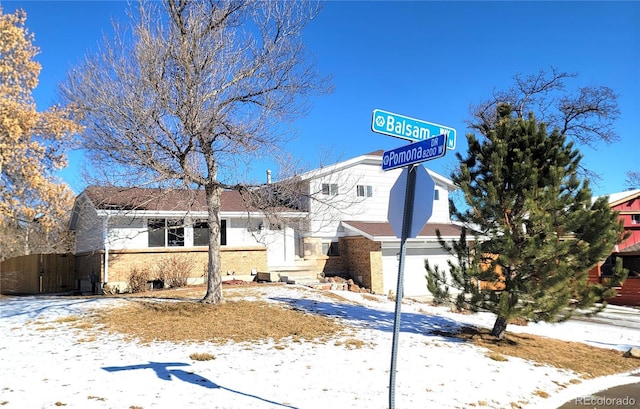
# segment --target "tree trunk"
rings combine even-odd
[[[205,296],[201,301],[205,303],[216,304],[223,302],[220,256],[220,203],[221,189],[216,186],[205,186],[205,192],[207,204],[208,215],[209,237],[208,265],[207,272],[207,290]]]
[[[505,334],[508,322],[507,318],[501,316],[497,316],[496,320],[493,327],[491,334],[497,338],[498,339],[503,339],[503,338]]]

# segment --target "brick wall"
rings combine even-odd
[[[126,288],[131,272],[136,268],[143,268],[152,269],[159,263],[162,258],[174,256],[186,256],[193,260],[193,267],[189,275],[191,283],[198,284],[203,282],[206,275],[208,259],[208,249],[160,248],[152,248],[140,250],[113,250],[109,252],[108,282],[122,290]],[[250,247],[221,247],[221,274],[224,275],[228,272],[233,272],[237,275],[250,275],[253,269],[260,271],[267,271],[267,251],[265,247],[257,246]],[[92,272],[99,272],[104,275],[103,266],[104,252],[77,256],[76,273],[79,278],[89,278]]]
[[[340,239],[341,243],[341,253],[344,248],[343,257],[343,262],[348,274],[365,287],[370,289],[374,293],[379,294],[383,294],[383,280],[381,243],[372,241],[363,237],[346,237]]]

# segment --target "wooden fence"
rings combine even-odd
[[[28,294],[51,293],[69,292],[77,289],[78,283],[74,271],[75,256],[71,255],[47,254],[33,254],[9,259],[0,263],[0,294]]]
[[[617,296],[606,301],[612,304],[630,306],[640,306],[640,277],[630,277],[625,280],[622,286],[618,288],[618,292]]]

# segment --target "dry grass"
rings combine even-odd
[[[621,352],[613,350],[594,347],[580,343],[563,341],[534,335],[507,333],[503,340],[496,340],[488,330],[463,327],[461,332],[448,335],[471,342],[475,345],[488,349],[492,355],[512,356],[533,361],[543,365],[548,365],[577,372],[584,378],[590,378],[608,375],[640,369],[640,360],[623,357]]]
[[[338,319],[304,312],[282,304],[267,303],[259,300],[267,295],[262,284],[225,288],[224,295],[227,301],[219,305],[210,305],[197,302],[205,294],[202,287],[191,287],[162,291],[155,291],[125,298],[129,300],[123,307],[100,311],[92,316],[90,325],[85,318],[63,320],[72,328],[88,330],[92,327],[114,333],[120,333],[144,343],[155,341],[182,342],[202,342],[207,341],[223,344],[229,341],[254,343],[273,340],[277,349],[286,349],[289,341],[300,342],[335,339],[334,345],[350,349],[358,349],[368,346],[352,336],[348,328]],[[437,333],[445,336],[458,338],[487,349],[489,358],[499,361],[513,357],[523,358],[540,364],[575,371],[583,378],[597,377],[640,369],[640,360],[623,357],[621,352],[593,347],[579,343],[562,341],[533,335],[508,333],[502,341],[496,340],[487,330],[464,327],[459,333]],[[322,294],[337,302],[353,304],[353,302],[333,293],[326,292]],[[309,295],[316,291],[308,289]],[[248,296],[255,301],[246,301]],[[303,291],[302,298],[307,298]],[[41,325],[47,323],[33,322]]]
[[[209,353],[193,353],[188,356],[193,360],[198,361],[204,361],[215,360],[216,358],[215,356]]]
[[[126,335],[145,343],[155,341],[188,342],[202,342],[206,341],[223,344],[229,341],[240,342],[258,342],[270,340],[277,342],[289,338],[300,341],[324,340],[342,333],[344,328],[336,319],[307,313],[284,306],[260,301],[233,300],[233,298],[219,305],[204,304],[193,300],[171,301],[148,300],[144,297],[133,300],[122,307],[104,311],[94,316],[94,323],[109,331]]]

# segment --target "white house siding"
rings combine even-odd
[[[260,218],[249,221],[245,218],[225,217],[221,218],[226,221],[226,246],[249,246],[262,245],[268,247],[268,261],[269,265],[279,266],[293,263],[296,255],[296,245],[294,237],[294,231],[290,226],[283,229],[270,229]],[[109,218],[109,246],[110,250],[131,249],[141,249],[148,248],[148,238],[147,219],[140,217],[130,217],[118,216]],[[185,247],[193,247],[193,229],[187,225],[184,232],[185,236]]]
[[[403,277],[403,296],[430,296],[427,286],[426,271],[424,264],[427,258],[432,266],[439,265],[441,270],[448,271],[447,260],[451,257],[442,251],[438,243],[408,243],[405,260],[405,265]],[[399,242],[384,242],[382,246],[384,294],[388,294],[390,290],[396,293],[399,263]]]
[[[275,267],[289,265],[293,265],[295,262],[296,250],[295,233],[293,229],[287,226],[286,228],[278,230],[268,230],[265,239],[268,250],[267,257],[268,265],[271,267]]]
[[[316,178],[311,181],[310,186],[311,192],[320,192],[322,183],[338,184],[338,196],[332,196],[320,195],[321,200],[331,200],[331,205],[327,206],[315,201],[311,202],[311,222],[310,235],[318,237],[336,237],[340,235],[338,229],[340,220],[367,221],[387,221],[388,204],[390,191],[400,174],[402,169],[383,171],[379,163],[363,163],[341,169],[329,175]],[[430,172],[434,178],[439,197],[433,204],[433,212],[429,221],[433,223],[449,223],[448,192],[447,185],[442,182],[436,174]],[[357,197],[356,185],[369,185],[373,187],[373,197]]]
[[[104,231],[103,220],[97,216],[97,214],[93,206],[85,200],[80,200],[78,207],[76,230],[76,253],[80,254],[104,249]]]
[[[148,247],[148,233],[146,220],[140,217],[113,216],[108,218],[109,233],[108,236],[108,245],[111,250],[116,249],[138,249]]]

